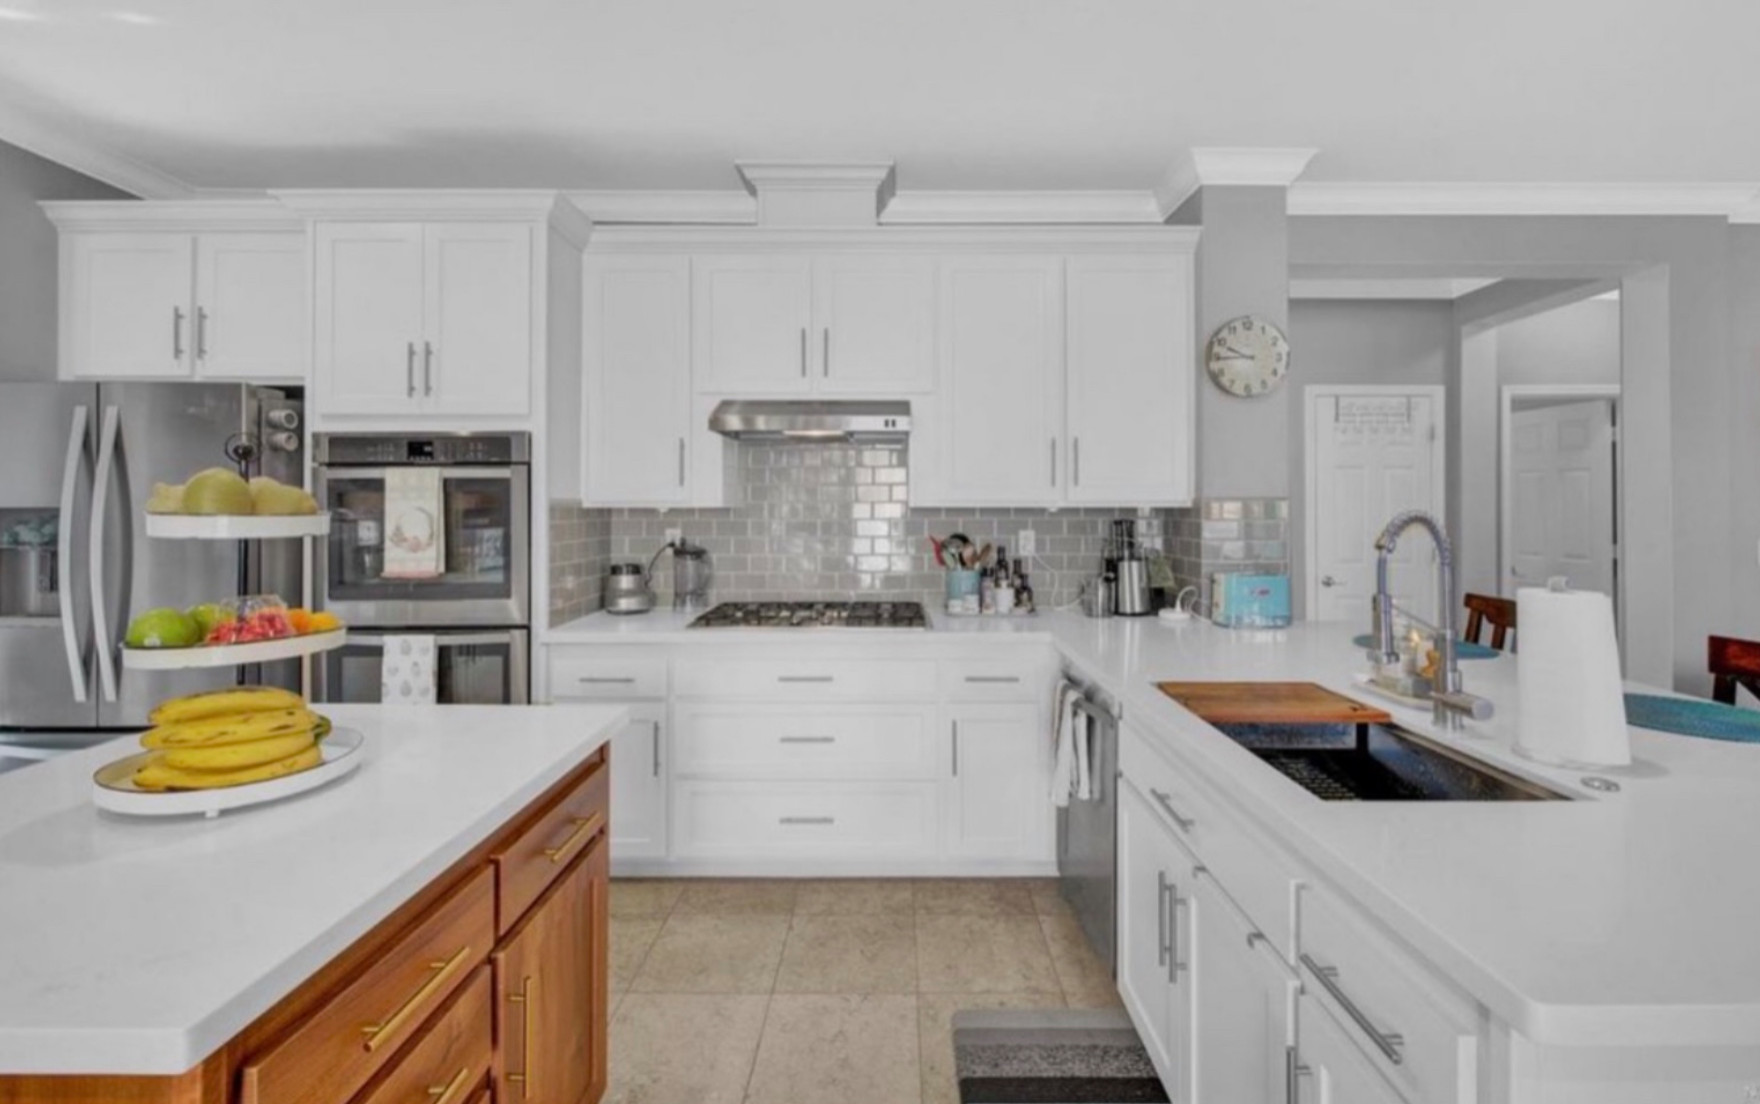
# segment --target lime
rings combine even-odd
[[[202,640],[207,639],[217,625],[235,620],[235,614],[225,606],[215,603],[204,603],[191,607],[187,612],[188,616],[195,624]]]
[[[134,648],[188,647],[198,643],[204,638],[195,619],[178,609],[162,608],[147,611],[133,620],[128,627],[125,639],[126,646]]]

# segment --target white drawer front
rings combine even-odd
[[[1404,949],[1321,890],[1309,889],[1301,895],[1301,974],[1305,990],[1316,995],[1374,1066],[1410,1099],[1443,1104],[1469,1104],[1477,1100],[1477,1004],[1441,980]]]
[[[858,706],[828,707],[691,703],[678,706],[675,716],[673,772],[678,776],[789,779],[933,779],[938,758],[932,752],[934,710],[932,706]]]
[[[760,700],[784,702],[859,701],[933,701],[936,694],[936,663],[916,660],[708,659],[699,660],[684,658],[677,663],[676,692],[679,697],[724,700]]]
[[[667,659],[663,656],[630,655],[627,649],[612,650],[551,647],[548,662],[550,697],[555,700],[662,698],[667,694]]]
[[[1035,702],[1043,698],[1048,701],[1051,694],[1050,673],[1044,655],[1024,655],[991,660],[965,660],[945,662],[941,665],[943,692],[947,700],[963,702],[997,702],[1008,701]]]
[[[1300,868],[1212,794],[1206,781],[1192,777],[1128,725],[1121,730],[1120,771],[1149,799],[1164,822],[1208,870],[1221,888],[1271,942],[1271,946],[1293,966],[1296,960],[1295,891],[1301,879]]]
[[[708,782],[685,781],[674,784],[674,855],[678,858],[755,858],[823,855],[855,860],[934,855],[938,787],[934,783]]]

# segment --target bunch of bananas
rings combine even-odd
[[[269,780],[306,770],[323,762],[319,742],[332,728],[328,719],[308,709],[301,695],[274,687],[244,686],[186,696],[163,703],[149,715],[155,726],[141,736],[141,745],[154,753],[132,776],[136,788],[155,791],[219,788]]]

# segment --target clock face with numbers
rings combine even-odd
[[[1236,318],[1220,326],[1209,341],[1206,352],[1206,367],[1213,381],[1224,390],[1237,396],[1250,397],[1270,393],[1282,381],[1289,368],[1289,345],[1283,333],[1274,323],[1258,317],[1249,315]]]

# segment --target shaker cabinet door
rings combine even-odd
[[[1117,859],[1118,989],[1171,1101],[1182,1104],[1192,1101],[1192,978],[1186,968],[1192,948],[1191,932],[1180,928],[1188,916],[1191,863],[1153,809],[1131,784],[1119,785]]]
[[[744,398],[763,395],[803,395],[811,392],[812,264],[808,255],[701,255],[694,260],[692,340],[698,390]]]
[[[965,705],[948,712],[948,766],[952,782],[952,799],[948,802],[951,827],[947,844],[948,853],[957,857],[1047,861],[1053,857],[1047,792],[1049,783],[1040,713],[1037,705]]]
[[[424,237],[425,275],[424,327],[419,372],[425,408],[433,412],[465,416],[529,414],[534,326],[533,228],[524,224],[446,223],[426,226]]]
[[[815,330],[809,335],[810,361],[816,365],[815,389],[821,394],[906,395],[929,390],[934,383],[935,267],[930,257],[849,255],[820,258],[815,264],[814,298]]]
[[[623,257],[589,257],[585,265],[583,328],[584,502],[590,506],[671,506],[689,502],[693,429],[690,360],[690,263],[688,257]]]
[[[193,367],[191,302],[193,290],[194,238],[182,233],[79,233],[63,236],[61,288],[60,375],[64,378],[120,379],[181,377],[190,375]]]
[[[314,380],[323,417],[369,414],[402,414],[418,412],[422,399],[420,349],[423,337],[423,227],[418,223],[320,223],[315,230],[315,319]]]
[[[667,850],[666,828],[667,820],[666,781],[668,770],[665,721],[667,708],[664,702],[631,704],[629,721],[612,738],[610,799],[611,803],[610,844],[613,860],[665,858]]]
[[[1227,1101],[1233,1104],[1286,1104],[1286,1048],[1294,1042],[1293,1003],[1297,983],[1293,973],[1276,962],[1261,933],[1249,925],[1206,872],[1191,879],[1191,923],[1194,931],[1192,974],[1195,995],[1196,1100]]]
[[[203,378],[301,380],[306,376],[309,323],[306,235],[299,233],[215,233],[200,235],[196,241],[195,316],[191,341],[197,374]]]

